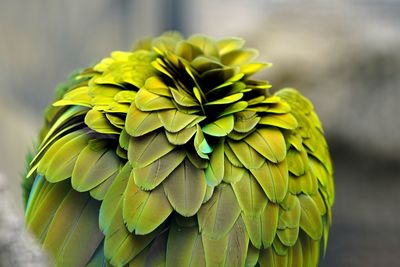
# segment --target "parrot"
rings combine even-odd
[[[67,81],[57,86],[54,100],[45,111],[44,122],[22,183],[26,227],[34,236],[55,266],[165,266],[169,267],[260,266],[317,266],[321,257],[325,255],[332,218],[332,207],[334,200],[333,167],[323,128],[311,101],[294,88],[284,88],[271,93],[271,83],[252,76],[272,64],[257,60],[258,50],[246,47],[243,38],[231,37],[218,39],[197,33],[186,38],[178,32],[166,32],[157,37],[142,39],[129,51],[115,51],[91,66],[74,72]]]

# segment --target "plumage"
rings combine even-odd
[[[179,226],[176,222],[172,222],[171,227],[169,233],[167,245],[166,264],[167,267],[184,266],[192,267],[201,266],[205,266],[205,258],[203,244],[201,235],[198,229],[197,225],[187,226]],[[183,243],[186,246],[182,246]]]
[[[333,169],[321,122],[315,112],[312,103],[295,89],[285,88],[272,93],[268,81],[254,80],[252,76],[270,63],[254,61],[258,54],[257,50],[244,47],[244,40],[237,38],[216,39],[203,35],[194,35],[186,39],[178,33],[168,32],[156,38],[143,40],[131,52],[116,51],[93,66],[73,74],[68,82],[58,87],[54,103],[48,107],[36,151],[29,166],[24,184],[26,225],[53,259],[56,266],[190,266],[195,267],[234,266],[317,266],[322,245],[326,248],[334,198]]]
[[[247,171],[246,171],[239,181],[231,185],[235,193],[238,203],[242,210],[246,215],[253,216],[259,215],[267,204],[268,202],[268,198],[264,193],[261,187],[258,183],[254,176]]]
[[[61,224],[65,225],[66,219],[74,222],[69,229],[65,232],[66,236],[64,239],[62,244],[58,250],[56,260],[59,265],[74,266],[78,266],[86,264],[89,261],[93,254],[100,244],[103,238],[103,234],[98,227],[98,212],[100,204],[98,201],[89,198],[82,207],[81,211],[75,218],[65,211],[65,209],[61,210],[64,205],[60,205],[59,211],[54,216],[52,223],[49,227],[49,230],[43,244],[43,248],[51,251],[53,247],[59,247],[52,242],[48,242],[49,238],[56,236],[55,232],[64,232],[63,228],[56,224],[59,212],[62,216],[60,219]],[[75,201],[78,199],[75,195],[72,195],[74,208],[75,209],[77,205]],[[85,249],[85,253],[80,252],[83,246]],[[70,198],[66,198],[63,202],[67,202]],[[76,245],[80,243],[80,247]]]
[[[124,220],[129,231],[141,235],[150,233],[163,223],[171,213],[173,209],[168,200],[167,196],[162,187],[158,187],[154,190],[150,191],[144,191],[137,187],[134,179],[130,178],[126,187],[123,203],[123,214]]]
[[[246,267],[254,266],[257,264],[259,256],[259,250],[253,246],[251,242],[249,242],[249,246],[247,251],[247,255],[246,259],[245,264]]]
[[[73,188],[77,191],[84,192],[92,189],[119,172],[120,166],[120,162],[114,151],[108,149],[105,142],[101,141],[102,142],[94,142],[90,143],[82,150],[78,156],[71,175],[71,183]]]
[[[85,123],[88,127],[97,132],[105,134],[119,134],[120,131],[111,123],[106,115],[100,111],[92,109],[86,114],[85,119]]]
[[[278,129],[274,128],[264,128],[257,130],[245,139],[244,141],[248,144],[255,150],[271,162],[276,163],[283,161],[286,156],[286,147],[283,135]]]
[[[200,208],[206,193],[206,187],[205,174],[201,169],[197,169],[190,161],[186,159],[168,176],[167,180],[163,183],[163,187],[165,194],[174,210],[180,214],[187,217],[195,215]]]
[[[248,238],[241,219],[239,218],[225,235],[218,239],[214,239],[203,234],[202,237],[205,255],[206,262],[206,266],[243,266],[245,262],[245,258],[247,253]]]
[[[223,139],[215,145],[212,155],[210,156],[210,160],[205,172],[207,183],[207,184],[211,186],[215,186],[219,184],[222,180],[224,176],[225,171],[224,166],[224,141]]]
[[[82,131],[78,136],[72,139],[62,145],[58,150],[53,153],[50,153],[50,149],[46,154],[49,153],[49,160],[46,171],[41,172],[40,165],[38,171],[38,172],[45,176],[50,182],[57,182],[71,177],[77,158],[79,154],[89,142],[89,136],[86,132]]]
[[[159,112],[158,113],[159,118],[163,126],[168,132],[175,133],[180,131],[187,127],[187,126],[199,117],[199,116],[187,114],[183,112],[181,112],[177,110],[171,109],[173,110],[166,110]]]
[[[232,115],[228,116],[225,116],[209,124],[206,124],[202,129],[203,132],[211,136],[221,137],[225,136],[230,133],[233,129],[234,123],[234,119]]]
[[[26,211],[29,216],[26,221],[27,226],[31,232],[35,234],[39,240],[43,241],[46,236],[49,224],[50,224],[55,213],[64,199],[67,194],[70,190],[67,182],[63,182],[55,184],[51,184],[47,182],[44,178],[40,178],[44,182],[39,186],[41,190],[38,195],[32,195],[32,199],[29,199],[29,201],[33,201],[27,206],[27,211]]]
[[[135,181],[135,184],[142,189],[147,190],[152,190],[155,188],[168,177],[172,176],[172,172],[174,172],[181,164],[185,157],[184,151],[176,149],[170,152],[146,166],[134,168],[132,172],[132,176]]]
[[[169,143],[164,133],[160,131],[161,132],[153,132],[146,135],[141,138],[137,137],[131,137],[129,144],[128,153],[128,158],[133,167],[144,167],[161,158],[174,149],[175,146]]]
[[[128,111],[126,121],[126,131],[130,136],[137,137],[151,132],[163,126],[159,118],[155,112],[144,112],[138,109],[135,105],[131,105]]]
[[[268,203],[261,215],[261,238],[263,247],[266,248],[270,247],[273,242],[276,238],[277,237],[275,237],[278,225],[279,219],[279,205],[278,205],[271,202],[269,203]]]
[[[234,155],[232,158],[237,158],[238,161],[240,161],[240,165],[242,165],[247,169],[251,170],[254,169],[258,169],[262,167],[265,163],[265,158],[249,145],[247,143],[239,141],[239,142],[228,140],[228,144],[230,148]],[[227,156],[230,157],[229,152],[228,152]]]
[[[317,240],[321,238],[323,230],[323,224],[321,216],[317,206],[311,197],[306,195],[301,195],[299,198],[301,209],[300,226],[312,239]]]
[[[260,185],[269,199],[274,203],[283,201],[287,193],[288,189],[288,174],[286,160],[276,164],[268,161],[266,161],[263,165],[258,168],[250,169],[251,172],[257,180]]]
[[[232,228],[240,214],[240,208],[232,189],[229,185],[222,184],[218,187],[214,191],[213,195],[209,201],[202,206],[198,213],[198,220],[199,228],[203,235],[209,238],[214,240],[219,239],[227,234]]]

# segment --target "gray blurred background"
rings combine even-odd
[[[0,172],[9,179],[8,186],[12,193],[10,201],[17,213],[22,214],[20,199],[20,175],[24,168],[24,155],[32,145],[42,121],[42,110],[52,99],[54,87],[76,68],[87,66],[108,55],[113,50],[129,50],[134,41],[142,37],[157,35],[168,29],[181,30],[184,34],[203,33],[216,37],[239,36],[247,39],[247,46],[260,49],[261,59],[275,64],[260,76],[270,81],[276,89],[286,86],[296,87],[313,101],[323,123],[330,145],[335,168],[336,202],[327,255],[320,266],[400,266],[400,193],[400,110],[397,103],[400,98],[400,1],[392,0],[311,1],[265,0],[166,0],[89,0],[85,1],[75,0],[64,1],[44,0],[29,1],[19,0],[1,0],[0,5],[0,128]]]

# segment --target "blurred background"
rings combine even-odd
[[[1,0],[0,5],[0,172],[10,180],[6,183],[12,193],[10,200],[16,211],[22,215],[20,183],[24,165],[24,156],[33,143],[42,122],[42,111],[52,99],[54,87],[76,68],[87,66],[108,55],[113,50],[129,50],[138,38],[157,35],[168,29],[181,30],[185,35],[204,33],[215,37],[240,36],[247,40],[247,46],[259,49],[262,60],[272,62],[275,66],[264,71],[260,77],[271,81],[274,90],[287,86],[296,87],[312,100],[325,128],[335,167],[336,201],[327,254],[320,266],[398,266],[400,243],[400,116],[400,33],[400,0],[295,1],[281,0],[146,0],[86,0],[53,1],[49,0],[26,1],[22,0]]]

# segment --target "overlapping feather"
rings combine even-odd
[[[133,52],[113,52],[111,56],[72,77],[70,82],[62,86],[53,106],[48,109],[39,147],[27,176],[27,187],[30,191],[26,211],[27,225],[54,257],[56,265],[93,266],[99,265],[134,266],[316,266],[319,258],[319,244],[323,237],[326,243],[334,195],[332,168],[321,125],[311,103],[294,89],[284,89],[273,95],[268,91],[270,85],[264,81],[252,80],[250,76],[269,64],[252,61],[258,55],[256,50],[244,48],[242,39],[229,38],[216,41],[204,35],[195,35],[185,40],[177,33],[167,33],[155,39],[141,42]],[[87,244],[87,249],[76,249],[82,244]]]

